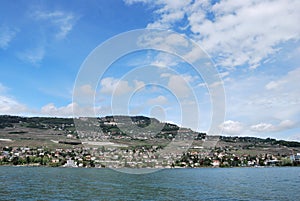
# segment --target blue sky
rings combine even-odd
[[[300,140],[300,26],[300,0],[273,0],[257,1],[253,0],[237,1],[226,0],[218,1],[201,1],[159,0],[154,2],[149,0],[97,1],[20,1],[17,3],[3,0],[0,5],[0,114],[35,116],[72,116],[72,108],[79,105],[72,101],[74,83],[81,66],[89,54],[100,44],[119,34],[136,29],[157,28],[175,31],[195,41],[211,58],[222,79],[226,97],[226,114],[222,126],[224,135],[245,135],[294,140]],[[115,91],[115,99],[120,100],[117,93],[131,93],[130,105],[123,110],[116,105],[114,112],[157,116],[161,120],[173,122],[201,131],[208,130],[212,114],[209,90],[188,64],[176,56],[161,52],[145,50],[127,55],[114,62],[97,85],[97,91],[92,92],[95,96],[95,103],[98,114],[105,115],[111,113],[112,92]],[[190,102],[192,106],[188,109],[191,113],[197,108],[199,112],[199,126],[195,127],[187,122],[192,122],[198,119],[191,114],[186,121],[182,121],[181,106]],[[191,89],[197,93],[197,107],[191,101],[178,98],[172,91],[181,90],[183,95]],[[145,77],[155,82],[165,83],[166,87],[150,85],[146,85]],[[81,87],[86,94],[90,94],[91,87],[87,85]],[[188,83],[189,89],[181,85],[182,81]],[[134,73],[126,77],[133,69]]]

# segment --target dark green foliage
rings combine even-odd
[[[278,144],[283,146],[292,147],[300,147],[300,142],[290,141],[278,140],[280,141],[276,141],[275,144]]]
[[[261,143],[269,144],[273,145],[276,144],[289,147],[300,147],[300,142],[290,141],[278,140],[270,138],[263,139],[254,137],[246,137],[226,136],[222,136],[219,138],[223,141],[228,142],[249,142],[254,144]]]

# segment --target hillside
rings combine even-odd
[[[122,158],[124,153],[147,159],[151,156],[155,159],[160,156],[163,150],[173,143],[177,141],[176,147],[169,154],[163,156],[169,162],[161,161],[162,166],[174,164],[181,166],[193,166],[195,163],[201,166],[211,165],[213,160],[221,161],[221,164],[230,166],[241,165],[243,160],[251,161],[255,164],[259,164],[261,159],[265,162],[274,158],[279,159],[286,158],[295,153],[300,153],[300,143],[281,140],[270,139],[270,138],[265,139],[250,137],[209,136],[205,133],[199,133],[187,128],[181,128],[174,124],[160,122],[156,119],[142,116],[109,116],[97,118],[76,118],[78,119],[66,118],[34,117],[24,117],[4,115],[0,117],[0,151],[10,150],[39,149],[48,150],[50,153],[56,150],[82,150],[91,150],[98,149],[102,154],[109,153],[103,160],[115,158],[116,161],[120,160],[127,164],[128,157]],[[179,142],[191,142],[188,147],[188,151],[184,148],[178,148],[187,146]],[[69,155],[65,153],[63,158],[61,158],[60,163],[65,162],[65,157]],[[147,153],[147,157],[142,154],[136,156],[136,152]],[[237,156],[239,162],[233,163]],[[94,155],[90,151],[89,155]],[[12,156],[11,160],[16,158]]]

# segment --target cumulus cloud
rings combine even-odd
[[[64,106],[58,107],[53,103],[49,103],[40,108],[33,108],[21,102],[14,97],[8,94],[9,89],[0,82],[0,115],[22,115],[48,116],[70,117],[77,116],[93,116],[99,114],[103,110],[98,106],[91,105],[86,105],[82,104],[80,105],[76,103],[71,103]],[[92,91],[90,85],[84,85],[80,88],[82,93],[83,94],[90,94]]]
[[[157,66],[155,67],[163,68],[170,67],[178,65],[179,61],[179,58],[176,57],[172,55],[169,55],[164,53],[160,53],[152,60],[150,65]]]
[[[263,122],[252,125],[246,125],[239,121],[236,121],[228,120],[219,126],[223,129],[223,133],[227,134],[240,135],[251,132],[253,136],[253,133],[263,133],[278,132],[294,128],[299,126],[299,122],[298,125],[296,122],[289,120],[283,120],[276,124],[269,123]]]
[[[167,103],[168,101],[168,99],[164,96],[160,95],[156,97],[148,100],[147,103],[150,105],[163,105]]]
[[[238,121],[226,120],[228,121],[226,121],[221,125],[220,126],[223,131],[223,133],[228,134],[240,134],[244,131],[243,130],[244,127],[242,123]]]
[[[266,123],[258,123],[260,124],[253,125],[251,126],[251,130],[257,132],[268,132],[273,130],[274,126],[272,124]]]
[[[22,114],[26,112],[28,112],[28,108],[23,104],[16,100],[15,98],[7,96],[1,95],[0,96],[0,114],[9,114],[18,115]]]
[[[127,94],[134,91],[134,90],[139,89],[145,86],[144,82],[137,80],[133,80],[133,83],[131,84],[126,80],[122,80],[111,77],[107,77],[107,78],[102,79],[100,83],[101,88],[100,89],[100,93],[108,94],[113,95],[119,96],[125,94]]]
[[[167,84],[168,88],[176,97],[181,98],[185,98],[191,95],[191,93],[193,90],[193,88],[191,88],[191,83],[197,79],[197,76],[193,76],[186,74],[179,75],[171,73],[163,73],[159,76],[162,78],[168,78],[168,82]]]
[[[7,93],[9,89],[1,83],[0,84],[0,114],[3,115],[7,114],[18,115],[28,112],[29,110],[26,105],[20,102],[14,97],[8,94]]]
[[[296,123],[290,120],[282,120],[278,125],[274,125],[269,123],[261,123],[254,125],[253,124],[250,128],[251,131],[258,132],[276,132],[284,130],[294,128],[292,127],[296,126]]]
[[[251,68],[255,68],[259,66],[260,62],[272,54],[277,53],[279,44],[292,40],[299,40],[300,36],[300,27],[296,25],[299,24],[300,15],[299,11],[300,7],[300,2],[297,0],[272,0],[262,1],[252,0],[238,1],[226,0],[215,3],[200,0],[190,1],[172,0],[174,1],[161,0],[157,1],[145,0],[125,0],[126,4],[131,4],[140,2],[154,7],[156,16],[155,21],[151,22],[147,27],[154,28],[172,28],[177,29],[178,23],[185,24],[181,29],[190,31],[189,36],[193,38],[200,43],[209,54],[213,55],[219,65],[230,67],[229,68],[246,64]]]
[[[50,103],[46,105],[41,108],[41,114],[44,115],[48,116],[65,117],[72,117],[76,116],[77,117],[92,116],[96,115],[100,113],[100,107],[92,107],[84,106],[86,107],[80,106],[76,103],[73,102],[65,106],[57,107],[54,103]]]
[[[227,104],[226,108],[227,112],[227,116],[233,118],[245,123],[245,131],[249,132],[250,134],[259,136],[264,133],[277,132],[283,133],[288,130],[296,128],[299,128],[299,123],[300,105],[300,93],[299,86],[297,85],[300,74],[300,68],[296,68],[283,75],[276,76],[265,74],[257,74],[254,76],[234,78],[234,81],[225,83],[225,87],[227,92]]]
[[[75,105],[75,103],[79,105],[81,106],[79,107],[84,107],[91,106],[91,107],[95,104],[96,98],[96,89],[94,89],[95,86],[90,85],[92,84],[81,84],[83,85],[78,84],[78,86],[73,89],[72,99],[74,103]]]
[[[186,80],[183,76],[177,75],[171,75],[169,79],[168,86],[168,87],[175,96],[180,98],[189,96],[189,95],[191,92],[191,90],[187,82],[191,78],[186,78]]]
[[[80,92],[78,92],[84,96],[87,95],[92,95],[96,92],[92,89],[91,85],[87,84],[80,86]]]
[[[192,48],[189,46],[191,46],[190,42],[183,36],[174,33],[162,31],[163,32],[151,32],[147,34],[143,35],[140,36],[137,42],[137,45],[142,48],[144,47],[147,48],[151,47],[153,49],[166,51],[170,53],[175,53],[180,54],[178,53],[182,52],[186,53],[186,48]]]
[[[102,93],[109,94],[120,95],[125,94],[131,91],[132,89],[129,85],[128,81],[116,79],[111,77],[106,78],[102,79],[100,83],[101,87],[100,92]]]

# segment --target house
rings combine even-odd
[[[267,160],[263,163],[266,165],[271,165],[272,166],[277,165],[281,162],[279,160],[275,159],[273,160]]]
[[[73,160],[69,159],[68,161],[67,159],[67,163],[62,166],[64,167],[78,167]]]
[[[291,161],[300,162],[300,153],[295,154],[297,155],[291,155],[290,157]]]
[[[214,160],[213,159],[212,166],[216,167],[220,166],[220,161],[218,160]]]

